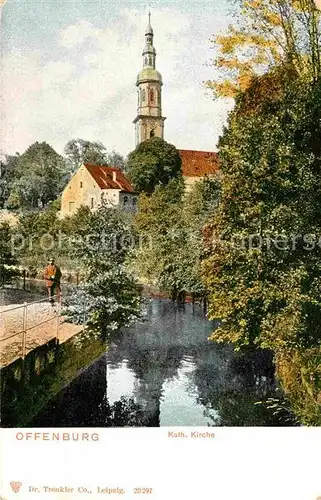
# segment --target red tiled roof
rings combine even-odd
[[[106,166],[102,166],[91,164],[86,163],[84,165],[96,182],[101,189],[120,189],[120,190],[133,193],[135,191],[129,181],[120,169],[118,168]]]
[[[192,150],[178,150],[182,161],[182,173],[184,177],[202,177],[208,174],[208,175],[213,174],[219,171],[219,162],[217,153],[213,152],[198,151]]]

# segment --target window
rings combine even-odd
[[[105,194],[103,191],[101,194],[101,205],[104,205],[105,201]]]
[[[128,196],[124,196],[123,200],[123,204],[126,205],[127,205],[128,201]]]
[[[71,201],[70,203],[69,201],[69,211],[70,213],[74,211],[75,202]]]
[[[149,64],[151,67],[152,63],[152,59],[153,58],[149,57]]]
[[[94,198],[91,198],[91,208],[94,208]]]
[[[153,103],[154,103],[154,91],[152,88],[150,91],[150,102]]]
[[[80,188],[84,187],[83,186],[83,184],[81,180],[80,182]]]
[[[142,101],[144,102],[146,98],[146,92],[144,88],[142,91]]]
[[[156,131],[152,130],[150,132],[150,138],[153,138],[155,136],[155,132]]]
[[[132,200],[132,203],[133,207],[136,207],[137,203],[137,198],[134,197]]]

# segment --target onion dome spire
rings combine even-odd
[[[143,68],[147,67],[155,69],[156,57],[156,51],[153,45],[153,35],[154,37],[153,29],[151,25],[151,14],[149,11],[149,19],[145,34],[145,46],[143,52]]]

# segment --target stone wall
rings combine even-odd
[[[56,395],[78,375],[80,371],[87,366],[106,351],[106,343],[90,338],[86,335],[80,334],[59,345],[54,338],[46,344],[38,347],[29,353],[24,360],[20,358],[0,371],[1,391],[1,410],[3,427],[20,427],[27,426],[30,422],[52,398]]]

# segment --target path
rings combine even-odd
[[[73,336],[81,332],[84,326],[78,325],[65,322],[65,318],[59,315],[59,311],[57,306],[51,306],[47,301],[43,302],[28,304],[25,321],[26,327],[26,354],[35,348],[48,342],[54,338],[58,338],[61,344]],[[1,366],[5,366],[22,356],[23,329],[24,319],[23,320],[24,308],[19,304],[9,304],[11,305],[0,306],[0,360]]]

